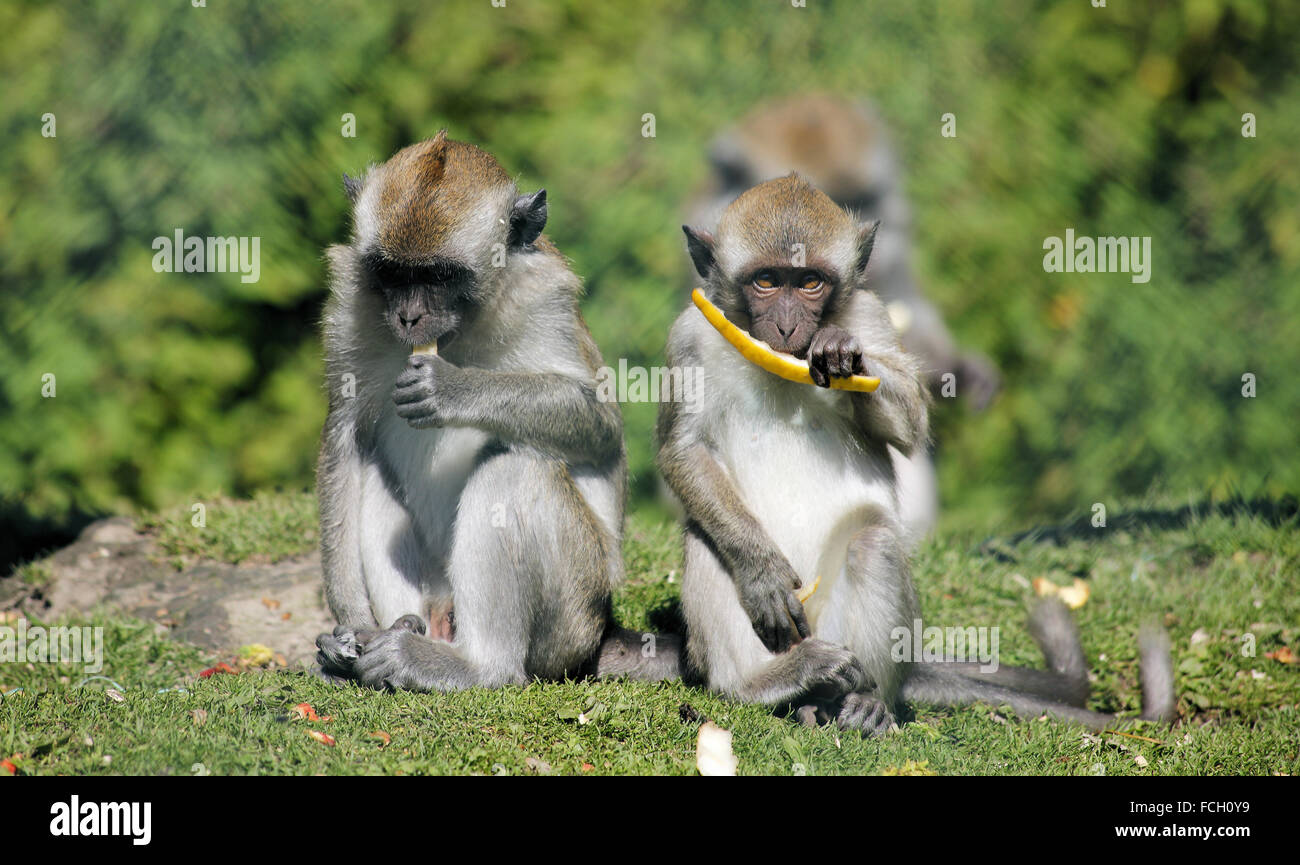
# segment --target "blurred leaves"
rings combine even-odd
[[[589,285],[584,311],[608,363],[658,364],[669,323],[686,302],[679,220],[705,172],[704,147],[715,132],[762,99],[813,88],[868,95],[880,104],[903,154],[917,221],[918,275],[963,342],[992,354],[1007,373],[1007,391],[984,416],[938,406],[945,504],[960,514],[1046,516],[1161,485],[1179,490],[1299,488],[1300,243],[1296,33],[1300,10],[1288,1],[1212,0],[1127,6],[1029,2],[822,3],[562,2],[368,4],[357,0],[272,4],[238,0],[200,7],[113,2],[67,6],[20,0],[0,7],[4,32],[0,223],[0,493],[39,514],[181,503],[194,490],[221,488],[242,496],[265,486],[309,483],[324,406],[316,325],[323,296],[321,250],[350,231],[339,178],[443,127],[494,152],[526,189],[546,185],[552,204],[548,231]],[[1141,286],[1122,274],[1044,274],[1041,242],[1069,228],[1081,235],[1151,235],[1154,276]],[[180,227],[186,234],[261,237],[261,281],[244,285],[235,274],[154,274],[151,241]],[[653,405],[624,406],[636,492],[653,495]],[[937,134],[944,111],[958,114],[958,138]],[[1240,397],[1244,372],[1258,376],[1259,397]],[[640,138],[641,116],[655,113],[658,138]],[[58,138],[39,136],[44,113],[57,115]],[[1257,115],[1258,138],[1240,136],[1244,112]],[[57,375],[57,398],[41,398],[42,374]],[[356,138],[341,137],[342,114],[356,114]]]

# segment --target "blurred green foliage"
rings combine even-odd
[[[871,96],[880,106],[901,148],[917,219],[918,274],[962,341],[996,357],[1009,385],[991,411],[975,417],[950,404],[938,407],[943,497],[957,520],[1027,522],[1157,486],[1180,492],[1300,490],[1300,286],[1299,7],[1289,0],[1191,0],[1093,8],[1086,2],[835,3],[545,0],[373,3],[351,0],[281,3],[59,3],[13,0],[0,6],[3,32],[0,173],[0,495],[33,515],[177,504],[199,489],[246,495],[262,487],[309,483],[324,406],[316,325],[323,296],[321,250],[350,231],[339,178],[443,127],[494,152],[525,188],[548,187],[550,234],[588,283],[584,312],[608,362],[658,363],[669,323],[684,301],[681,213],[705,174],[704,146],[720,127],[766,98],[815,88]],[[1071,227],[1081,235],[1152,235],[1153,279],[1140,286],[1123,274],[1045,274],[1042,241]],[[244,285],[236,274],[155,274],[151,241],[180,227],[186,234],[261,237],[261,281]],[[624,406],[636,493],[652,496],[652,405]],[[956,113],[958,137],[940,137],[941,116]],[[1258,138],[1240,135],[1244,112],[1257,115]],[[1257,376],[1258,398],[1240,396],[1245,372]],[[43,374],[57,375],[57,398],[41,397]],[[40,135],[45,113],[57,116],[57,139]],[[641,137],[644,113],[656,115],[657,138]],[[356,114],[356,138],[341,136],[343,114]]]

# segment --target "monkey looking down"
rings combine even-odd
[[[542,231],[547,219],[547,193],[522,194],[493,156],[469,144],[449,139],[444,133],[407,147],[359,179],[343,177],[355,219],[352,241],[328,250],[331,278],[323,325],[329,405],[317,468],[325,594],[340,627],[318,638],[319,662],[327,675],[354,678],[371,687],[441,690],[523,683],[534,677],[557,679],[586,672],[660,678],[678,673],[672,637],[659,638],[652,653],[643,653],[641,637],[612,625],[609,597],[623,575],[621,554],[626,466],[618,406],[598,399],[594,380],[602,359],[579,314],[580,282]],[[412,348],[436,343],[437,354],[412,356]]]
[[[703,397],[692,414],[671,401],[660,404],[658,465],[685,508],[684,563],[681,597],[687,629],[687,663],[712,689],[742,701],[795,708],[801,719],[830,718],[842,727],[876,735],[890,728],[904,699],[956,704],[982,700],[1104,727],[1112,719],[1080,708],[1087,695],[1086,665],[1072,623],[1058,606],[1041,606],[1030,623],[1052,671],[1000,667],[988,675],[962,664],[912,663],[893,654],[901,632],[910,635],[920,617],[900,512],[894,454],[906,458],[927,444],[929,395],[918,362],[902,349],[880,297],[867,289],[868,266],[878,234],[876,224],[862,225],[801,177],[793,174],[749,188],[724,210],[715,234],[685,226],[688,250],[708,298],[735,324],[776,349],[806,360],[816,386],[784,380],[750,363],[689,305],[670,330],[667,353],[669,367],[703,369]],[[1157,636],[1144,639],[1150,717],[1166,717],[1172,710],[1172,668]],[[881,379],[875,392],[830,390],[830,379],[856,373]],[[802,605],[795,590],[817,588]]]

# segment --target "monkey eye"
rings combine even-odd
[[[815,293],[819,291],[823,285],[823,280],[817,273],[807,273],[801,278],[800,287],[803,292]]]
[[[753,283],[756,288],[765,290],[772,289],[775,285],[775,277],[770,272],[762,272],[754,277]]]

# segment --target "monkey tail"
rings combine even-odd
[[[1057,598],[1043,598],[1031,611],[1028,622],[1029,631],[1042,652],[1047,669],[1001,666],[994,670],[982,669],[982,664],[961,662],[939,662],[942,668],[979,681],[1048,698],[1052,701],[1083,708],[1086,704],[1090,693],[1087,663],[1076,624],[1068,608]]]
[[[681,678],[682,639],[676,634],[641,633],[611,623],[605,633],[595,660],[595,675],[600,678],[621,676],[640,681],[658,681]]]
[[[1041,602],[1030,615],[1030,630],[1043,652],[1050,670],[1006,667],[987,674],[970,664],[915,664],[900,693],[903,699],[953,706],[979,702],[1010,705],[1021,716],[1049,715],[1099,730],[1116,724],[1117,717],[1084,709],[1088,691],[1086,662],[1073,618],[1058,599]],[[1142,719],[1170,724],[1176,717],[1176,699],[1169,638],[1161,627],[1147,624],[1138,634],[1143,700]]]
[[[946,706],[963,706],[981,702],[992,705],[1009,705],[1019,716],[1034,717],[1045,714],[1064,720],[1076,722],[1095,730],[1102,729],[1114,723],[1114,716],[1095,712],[1073,705],[962,674],[948,665],[919,663],[913,666],[901,690],[902,699],[909,702],[916,701]]]
[[[1171,724],[1177,717],[1177,700],[1174,684],[1174,675],[1170,642],[1167,632],[1157,624],[1149,623],[1141,629],[1138,637],[1143,699],[1142,719]]]

